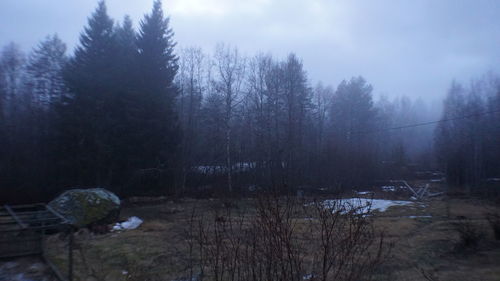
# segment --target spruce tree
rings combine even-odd
[[[137,88],[137,81],[136,77],[137,67],[137,35],[133,27],[133,23],[129,16],[125,16],[121,25],[118,25],[114,32],[115,44],[114,60],[113,64],[115,68],[114,70],[114,74],[116,82],[115,87],[119,88],[125,91],[130,91],[134,88]]]
[[[152,91],[163,94],[170,98],[174,97],[174,90],[173,81],[178,69],[178,59],[174,52],[174,48],[176,44],[173,40],[174,33],[169,26],[169,18],[164,16],[160,1],[156,0],[151,13],[146,15],[140,24],[140,32],[138,40],[139,56],[142,69],[142,83],[146,90]]]
[[[45,110],[50,110],[50,106],[60,100],[65,90],[64,82],[62,76],[62,69],[67,59],[65,52],[66,52],[66,46],[56,34],[52,36],[48,36],[35,48],[33,50],[30,56],[27,67],[27,71],[29,75],[32,93],[34,102]]]
[[[112,126],[108,130],[108,134],[110,162],[110,169],[112,176],[109,183],[116,186],[121,186],[125,185],[129,182],[131,173],[138,168],[134,163],[136,160],[141,158],[141,150],[137,148],[141,145],[142,140],[138,134],[139,127],[134,120],[141,119],[140,107],[140,99],[141,95],[138,91],[138,81],[137,74],[140,70],[137,64],[137,35],[135,31],[131,20],[129,16],[125,16],[121,25],[117,25],[114,31],[114,51],[111,64],[113,68],[111,72],[112,76],[109,81],[112,88],[110,92],[112,97],[108,112]]]
[[[173,82],[178,69],[178,59],[174,52],[175,44],[173,40],[173,32],[169,25],[169,18],[164,16],[160,1],[155,1],[151,13],[146,15],[140,24],[140,29],[137,42],[138,50],[138,72],[140,100],[138,106],[140,110],[140,120],[135,120],[137,128],[141,134],[142,141],[140,147],[142,152],[141,158],[137,164],[143,168],[160,168],[173,172],[173,159],[178,142],[177,120],[173,110],[173,105],[177,90]]]
[[[373,105],[372,91],[373,89],[371,85],[367,83],[363,77],[354,77],[347,81],[342,81],[337,88],[331,102],[330,113],[330,123],[332,134],[331,143],[330,147],[334,148],[333,152],[337,162],[333,167],[343,183],[349,186],[355,184],[361,184],[364,179],[372,178],[375,170],[374,146],[374,139],[367,132],[373,132],[377,115],[376,111]]]
[[[114,24],[112,19],[108,16],[106,6],[104,1],[100,1],[97,8],[88,20],[88,26],[85,27],[83,32],[80,36],[80,45],[76,48],[74,56],[70,62],[68,70],[72,72],[68,75],[68,79],[73,78],[75,79],[68,81],[70,85],[75,88],[74,91],[78,93],[83,83],[90,87],[103,86],[106,82],[110,74],[107,70],[111,67],[110,61],[114,52],[113,47],[115,43],[114,38]]]
[[[80,43],[64,71],[65,82],[71,94],[70,98],[64,101],[61,113],[62,117],[60,127],[62,136],[61,143],[62,150],[61,159],[61,165],[69,169],[64,173],[69,182],[84,185],[108,184],[111,164],[109,165],[110,156],[109,152],[111,146],[108,135],[112,126],[112,117],[109,113],[112,106],[113,91],[112,86],[113,69],[114,37],[113,21],[108,15],[104,1],[100,1],[94,13],[88,18],[88,23],[80,37]]]
[[[66,92],[61,70],[66,62],[66,46],[57,35],[48,36],[33,49],[27,62],[25,83],[26,93],[29,98],[24,105],[30,109],[24,118],[26,123],[20,126],[24,132],[24,136],[15,141],[19,143],[24,143],[25,146],[15,150],[25,152],[25,162],[21,170],[24,175],[21,179],[29,185],[29,192],[41,198],[47,198],[44,196],[54,196],[57,191],[53,189],[55,167],[54,162],[54,152],[59,148],[54,146],[54,141],[57,137],[54,124],[56,119],[55,108]]]

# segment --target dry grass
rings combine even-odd
[[[500,280],[500,242],[496,241],[485,215],[485,210],[499,209],[494,206],[486,206],[484,202],[474,200],[458,199],[441,200],[434,199],[421,205],[392,207],[385,212],[376,214],[375,228],[385,231],[386,240],[394,245],[391,257],[382,267],[377,279],[382,280],[451,280]],[[134,215],[142,218],[146,222],[135,230],[101,235],[81,234],[76,239],[78,247],[74,254],[75,258],[77,280],[177,280],[187,276],[188,265],[188,243],[186,243],[186,230],[194,207],[200,212],[206,212],[221,202],[208,200],[187,200],[182,202],[168,202],[154,206],[128,207],[122,211],[123,218]],[[469,252],[457,251],[455,246],[459,238],[452,224],[463,217],[471,221],[485,234],[479,243],[477,250]],[[55,236],[48,241],[52,251],[51,255],[57,263],[64,264],[66,256],[63,252],[63,241]],[[238,201],[238,210],[247,210],[251,204],[248,200]],[[407,216],[432,216],[412,218]]]
[[[451,199],[447,201],[439,200],[428,201],[426,207],[419,212],[431,215],[431,218],[400,218],[395,210],[390,210],[377,219],[377,227],[387,229],[390,236],[395,244],[393,260],[386,266],[393,270],[394,280],[500,280],[500,243],[494,241],[493,233],[488,227],[484,213],[485,207],[485,202],[478,202],[474,200]],[[478,230],[486,234],[480,242],[476,251],[457,251],[457,244],[461,242],[454,224],[464,217],[473,222],[477,226]],[[426,279],[426,275],[432,275],[434,279]],[[446,211],[449,206],[449,213]]]

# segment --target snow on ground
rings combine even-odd
[[[202,166],[198,166],[194,167],[194,170],[202,174],[212,174],[210,175],[226,173],[227,171],[227,167],[222,165],[200,165]],[[232,166],[232,171],[235,172],[244,172],[249,171],[256,168],[256,162],[238,162],[233,165]]]
[[[326,208],[331,208],[335,211],[339,210],[344,213],[349,212],[353,210],[359,214],[367,213],[369,210],[382,212],[386,211],[389,207],[396,206],[401,206],[410,205],[415,202],[407,201],[394,200],[378,199],[356,198],[349,198],[347,199],[339,199],[325,200],[323,203]]]
[[[405,218],[413,218],[411,219],[420,218],[432,218],[432,216],[430,215],[423,215],[419,216],[413,215],[411,216],[405,216]]]
[[[143,223],[143,220],[135,216],[131,216],[127,221],[121,223],[117,223],[113,226],[112,231],[127,230],[135,229],[138,227]]]
[[[385,192],[392,192],[396,191],[396,187],[394,186],[382,186],[381,189]]]
[[[204,174],[214,174],[225,173],[226,169],[226,167],[222,166],[196,166],[195,169],[198,172]]]
[[[485,182],[500,182],[500,178],[489,178],[485,180],[487,181]]]
[[[360,191],[355,193],[359,194],[357,195],[363,195],[372,194],[375,192],[369,191]]]
[[[445,180],[445,178],[440,178],[438,179],[431,179],[430,182],[439,183],[446,181]]]

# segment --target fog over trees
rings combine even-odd
[[[300,57],[293,53],[283,58],[264,53],[246,56],[235,46],[219,43],[213,52],[195,47],[176,48],[174,33],[160,3],[156,1],[151,11],[140,22],[139,29],[135,30],[129,16],[118,22],[108,16],[104,2],[99,3],[81,34],[78,46],[73,53],[68,53],[65,44],[55,35],[48,36],[27,55],[14,42],[2,47],[0,59],[0,186],[3,190],[2,201],[18,202],[48,199],[68,187],[105,186],[123,196],[152,194],[187,195],[213,194],[234,195],[262,189],[289,191],[312,189],[347,190],[385,180],[413,178],[426,171],[443,172],[449,184],[466,187],[471,191],[485,182],[500,177],[500,77],[492,73],[481,74],[464,83],[453,81],[441,106],[414,97],[374,98],[377,87],[361,76],[348,77],[338,85],[312,84]]]

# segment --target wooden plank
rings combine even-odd
[[[29,256],[40,255],[41,252],[40,251],[36,251],[32,250],[30,251],[20,252],[9,254],[2,253],[0,254],[0,258],[11,258],[18,257]]]
[[[65,225],[58,222],[56,223],[55,223],[39,226],[33,226],[29,227],[29,230],[39,230],[56,229],[62,227],[66,226]]]
[[[434,197],[439,196],[444,194],[446,192],[438,192],[434,193],[430,193],[429,192],[428,197]]]
[[[21,243],[38,242],[40,239],[40,237],[36,236],[29,236],[31,237],[16,238],[0,239],[0,243],[7,243],[12,244]],[[0,247],[1,249],[1,245]]]
[[[52,213],[46,210],[32,211],[22,211],[18,210],[12,206],[10,206],[13,211],[19,216],[26,216],[46,214],[52,214]],[[0,214],[0,216],[6,216],[11,215],[7,213],[7,215],[4,215]]]
[[[56,276],[60,281],[68,281],[61,273],[57,267],[47,258],[45,254],[42,254],[42,257],[45,262]]]
[[[27,204],[19,205],[9,206],[13,209],[17,211],[19,211],[22,209],[35,209],[35,211],[39,211],[41,207],[41,210],[46,209],[42,206],[44,206],[44,203],[35,203],[33,204]]]
[[[27,228],[27,225],[26,225],[19,219],[15,213],[11,208],[10,206],[6,205],[4,205],[4,207],[19,225],[22,228]]]
[[[45,205],[46,209],[54,215],[58,217],[63,221],[61,222],[67,224],[68,222],[62,215],[57,212],[51,207],[49,205]]]
[[[19,233],[21,231],[26,230],[25,228],[21,228],[17,223],[9,225],[3,225],[1,230],[0,228],[0,235],[6,233],[15,232]]]
[[[414,195],[417,199],[419,198],[417,192],[404,180],[392,180],[389,182],[394,183],[395,183],[399,182],[404,184]]]
[[[0,221],[0,225],[8,225],[17,224],[17,222],[13,220],[9,221]]]
[[[418,200],[419,199],[421,198],[421,193],[422,189],[420,188],[416,188],[415,191],[416,189],[416,193],[415,198],[416,196]]]
[[[427,183],[424,188],[422,192],[422,198],[425,197],[427,197],[428,194],[429,184]]]
[[[60,221],[60,218],[56,217],[51,217],[47,218],[42,218],[26,219],[22,219],[23,223],[27,224],[32,223],[42,223],[54,221]]]
[[[69,239],[68,244],[68,277],[69,281],[73,281],[73,237],[73,229],[70,229]]]

